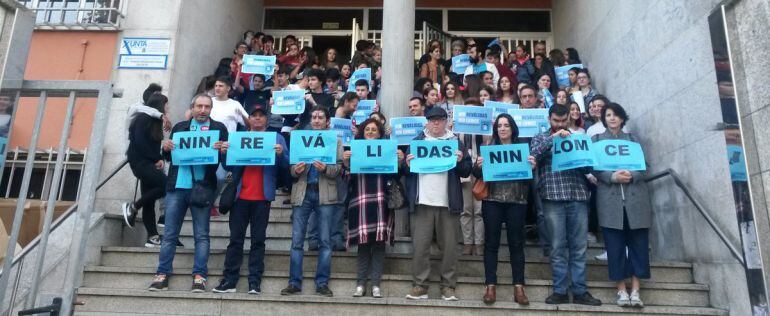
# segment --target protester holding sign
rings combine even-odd
[[[263,165],[237,166],[232,169],[233,182],[238,184],[233,208],[229,216],[230,239],[227,249],[224,265],[224,277],[212,292],[219,293],[234,293],[240,276],[240,269],[243,258],[243,249],[246,230],[250,225],[250,244],[248,264],[249,271],[248,280],[248,294],[261,294],[261,281],[264,270],[264,260],[266,233],[270,212],[270,204],[275,198],[277,175],[288,171],[289,156],[283,137],[277,133],[272,133],[275,138],[275,145],[261,150],[274,151],[275,165]],[[248,120],[251,132],[266,132],[269,114],[265,107],[260,106],[253,109]],[[259,150],[257,141],[243,142],[239,144],[231,144],[230,149],[248,144],[248,149]]]
[[[349,184],[350,189],[347,207],[348,221],[347,246],[357,244],[357,260],[358,264],[357,283],[353,296],[360,297],[365,295],[367,278],[371,279],[372,291],[372,297],[381,298],[383,294],[380,288],[386,245],[394,241],[394,210],[387,208],[386,199],[386,182],[391,181],[399,181],[398,174],[359,173],[361,174],[351,174]],[[384,128],[377,119],[367,119],[359,125],[363,131],[356,136],[356,140],[376,140],[385,139]],[[356,155],[371,155],[376,156],[378,152],[364,151],[358,151],[352,152],[350,150],[343,153],[343,167],[349,171],[351,167],[351,156]],[[403,162],[404,154],[400,149],[397,153],[399,163]]]
[[[644,171],[623,170],[599,171],[592,171],[598,180],[597,201],[599,224],[601,226],[607,252],[609,278],[616,283],[618,292],[616,303],[622,307],[644,307],[640,296],[640,279],[647,279],[651,278],[648,247],[649,241],[649,230],[652,220],[652,210],[647,186],[644,180],[646,175]],[[636,142],[633,136],[622,131],[628,117],[623,107],[616,103],[609,103],[602,110],[602,123],[608,128],[604,133],[594,136],[593,140],[599,144],[604,140],[624,140]],[[631,279],[631,293],[627,293],[626,282],[627,278]]]
[[[293,207],[292,218],[292,243],[290,259],[290,276],[288,286],[281,291],[281,295],[287,295],[300,294],[303,277],[303,258],[305,237],[307,229],[308,219],[311,213],[317,213],[319,236],[319,253],[315,276],[316,294],[323,296],[333,296],[332,292],[328,286],[331,270],[331,260],[332,250],[331,239],[332,221],[336,206],[339,202],[336,181],[341,169],[338,161],[327,163],[315,160],[311,163],[307,162],[299,162],[291,166],[291,174],[296,180],[292,188],[291,199]],[[310,125],[313,131],[319,131],[328,130],[330,119],[329,111],[324,107],[319,106],[312,108]],[[340,153],[341,147],[334,134],[332,143],[327,143],[320,135],[308,137],[293,145],[291,156],[300,144],[315,148],[332,146]]]
[[[460,178],[470,176],[472,165],[465,148],[451,131],[447,130],[447,113],[439,107],[435,107],[426,114],[428,123],[424,132],[417,136],[414,140],[437,141],[457,141],[458,151],[439,151],[423,153],[412,152],[407,155],[404,168],[409,168],[412,160],[419,155],[431,156],[456,155],[456,166],[444,172],[423,174],[408,172],[406,178],[406,198],[411,214],[412,243],[414,251],[412,260],[413,272],[413,287],[406,299],[428,299],[428,280],[431,273],[430,256],[430,248],[435,229],[438,238],[437,242],[442,250],[441,269],[441,294],[443,300],[451,301],[458,300],[455,291],[457,280],[456,268],[457,260],[457,226],[463,206]]]
[[[522,305],[528,305],[529,301],[524,291],[524,266],[525,262],[524,251],[524,224],[527,208],[527,199],[529,188],[529,180],[510,180],[504,181],[487,182],[489,195],[481,203],[481,212],[483,216],[484,234],[486,242],[484,246],[485,288],[483,301],[488,304],[496,302],[496,294],[498,253],[500,246],[502,224],[505,223],[514,288],[514,301]],[[489,145],[493,147],[518,143],[518,128],[511,115],[503,113],[497,117],[494,124],[492,139]],[[479,157],[472,172],[478,178],[482,177],[483,169],[495,168],[495,160],[485,161],[483,157]],[[518,159],[527,161],[534,170],[536,159],[532,156],[526,156],[519,155]],[[516,155],[510,155],[512,159]]]
[[[538,189],[543,205],[543,212],[551,245],[550,258],[554,286],[553,293],[546,300],[546,304],[562,304],[569,303],[568,288],[572,289],[573,303],[588,305],[600,305],[601,301],[592,297],[586,287],[585,276],[588,218],[587,202],[589,195],[585,175],[591,168],[581,168],[562,171],[552,171],[552,149],[555,137],[568,137],[570,133],[567,128],[569,117],[569,108],[562,106],[555,106],[549,109],[550,130],[535,135],[531,143],[531,153],[537,160]],[[567,283],[571,280],[572,286]]]
[[[206,288],[208,271],[207,266],[210,244],[209,232],[210,210],[214,202],[213,192],[217,185],[217,170],[224,157],[220,157],[216,163],[204,165],[177,165],[172,162],[169,170],[165,201],[165,227],[159,255],[159,263],[157,271],[150,286],[151,291],[167,290],[172,270],[172,263],[176,250],[179,235],[188,207],[192,216],[194,241],[194,262],[192,271],[193,277],[192,292],[204,292]],[[184,149],[181,142],[177,144],[171,140],[162,141],[163,154],[166,161],[173,161],[174,151],[179,150],[194,150],[206,144],[219,151],[221,156],[226,153],[228,146],[228,131],[224,124],[210,118],[213,103],[210,96],[203,94],[194,96],[191,108],[192,120],[176,123],[171,132],[171,139],[177,133],[207,131],[216,131],[220,134],[218,139],[206,139],[186,140],[190,149]]]

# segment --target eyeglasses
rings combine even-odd
[[[535,98],[535,96],[533,95],[521,95],[520,98],[523,99]]]

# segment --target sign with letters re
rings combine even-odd
[[[594,152],[592,150],[592,140],[585,134],[572,134],[567,137],[554,137],[552,149],[552,172],[561,171],[583,167],[591,167],[596,165],[596,160]]]
[[[454,139],[452,140],[413,140],[410,144],[410,152],[414,157],[410,162],[410,172],[417,173],[438,173],[450,170],[456,166],[457,160],[456,152],[458,149],[458,140]]]
[[[363,69],[358,69],[354,71],[349,80],[348,92],[355,92],[355,85],[356,81],[361,80],[365,80],[370,91],[371,91],[371,68],[361,68]]]
[[[597,161],[597,165],[593,168],[596,170],[601,170],[614,171],[618,170],[641,171],[646,170],[646,165],[643,152],[640,144],[638,143],[626,140],[604,140],[596,142],[592,145]]]
[[[242,73],[251,74],[262,74],[268,76],[272,76],[274,72],[274,68],[276,63],[276,56],[250,55],[243,55],[243,62],[241,70]]]
[[[274,147],[276,143],[276,132],[230,132],[228,136],[229,147],[227,151],[226,160],[226,164],[231,166],[238,165],[275,165],[276,153]]]
[[[192,131],[178,132],[174,133],[172,140],[175,146],[171,153],[172,159],[172,163],[177,166],[188,165],[195,165],[218,164],[219,151],[213,148],[215,142],[219,141],[219,131],[214,130],[208,131]]]
[[[555,72],[556,78],[559,88],[565,88],[570,86],[569,75],[568,73],[570,69],[575,68],[583,69],[583,64],[572,64],[568,65],[554,68]]]
[[[550,129],[548,109],[509,109],[508,112],[514,119],[519,129],[519,137],[527,138],[532,137],[539,133],[544,132]]]
[[[488,107],[470,106],[465,106],[455,105],[453,108],[453,132],[458,133],[485,135],[492,135],[492,125],[494,120],[493,113],[493,109]]]
[[[273,94],[273,104],[271,112],[274,114],[288,115],[289,114],[300,114],[304,112],[305,108],[305,94],[304,90],[285,90],[283,91],[275,91]]]
[[[399,117],[391,118],[389,123],[391,126],[391,139],[396,139],[399,145],[409,145],[412,140],[421,132],[422,132],[428,120],[423,116],[419,116],[415,117]]]
[[[350,144],[353,139],[352,124],[352,120],[350,119],[332,117],[330,124],[330,129],[336,131],[339,139],[342,143],[342,145],[346,146]]]
[[[507,113],[508,113],[509,108],[511,110],[519,109],[520,108],[519,104],[513,104],[502,102],[492,101],[488,100],[484,102],[484,107],[489,107],[493,108],[493,117],[496,119],[500,114]]]
[[[485,182],[497,181],[533,179],[532,171],[532,167],[528,160],[530,153],[528,144],[511,144],[507,145],[499,145],[481,146],[480,148],[483,159],[482,167],[483,179]]]
[[[350,163],[351,173],[370,173],[379,174],[398,173],[397,141],[393,140],[379,140],[353,140],[351,143],[351,154]]]
[[[311,163],[316,160],[327,164],[335,164],[337,161],[337,132],[330,130],[292,130],[290,140],[290,164],[295,164],[300,162]]]
[[[166,69],[171,47],[171,40],[166,38],[133,38],[127,37],[122,40],[119,57],[118,68],[125,69]]]

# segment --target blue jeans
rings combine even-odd
[[[645,228],[631,229],[624,209],[624,225],[622,230],[603,227],[602,228],[607,253],[609,278],[613,281],[621,281],[634,276],[640,279],[649,279],[651,276],[649,258],[649,229]]]
[[[251,240],[248,263],[249,274],[248,279],[249,284],[260,284],[264,270],[264,263],[266,232],[269,220],[270,208],[270,201],[251,201],[239,199],[235,203],[234,208],[230,213],[229,217],[230,239],[226,254],[224,266],[224,277],[230,284],[237,284],[240,274],[240,268],[242,264],[244,244],[247,226],[250,228]]]
[[[554,293],[561,294],[567,294],[570,277],[572,282],[571,291],[573,295],[580,295],[586,292],[585,274],[587,241],[588,213],[587,203],[583,201],[572,201],[564,202],[543,200],[543,212],[550,236],[551,246],[550,261],[552,269]]]
[[[332,249],[345,249],[345,241],[343,237],[344,223],[344,215],[346,210],[346,206],[342,204],[336,204],[336,209],[333,214],[330,240],[332,244]],[[308,222],[308,228],[307,237],[309,248],[318,248],[319,243],[318,234],[318,227],[315,213],[310,215]]]
[[[210,209],[206,208],[194,207],[190,205],[190,189],[178,189],[166,193],[165,200],[165,227],[159,255],[159,262],[157,273],[160,274],[172,275],[172,265],[174,258],[179,235],[188,207],[192,216],[193,224],[194,246],[194,262],[192,274],[207,277],[207,264],[210,248]]]
[[[306,191],[302,205],[298,207],[293,207],[292,218],[292,243],[290,255],[290,275],[289,284],[301,288],[303,275],[302,275],[304,244],[310,214],[315,213],[318,222],[319,242],[318,258],[316,272],[315,283],[317,288],[328,285],[331,268],[331,256],[332,252],[330,238],[333,214],[337,208],[336,204],[328,205],[319,205],[319,194],[316,188]]]

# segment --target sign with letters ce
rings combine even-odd
[[[635,142],[624,140],[603,140],[593,144],[593,150],[596,154],[597,164],[594,168],[596,170],[602,170],[613,171],[618,170],[641,171],[646,170],[646,165],[643,152],[640,144]]]

